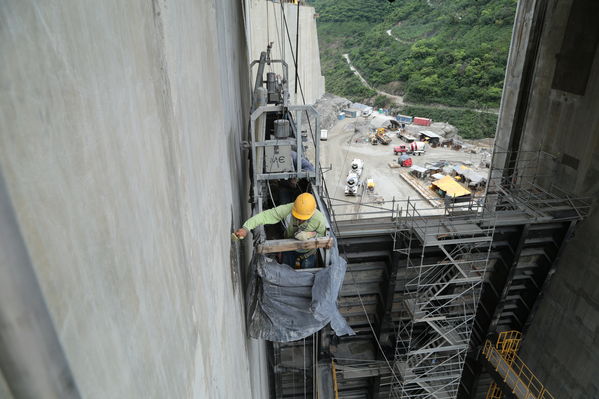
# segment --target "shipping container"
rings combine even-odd
[[[358,114],[358,110],[348,109],[344,110],[343,111],[346,117],[352,118],[356,118]]]
[[[430,126],[432,122],[432,120],[428,118],[416,117],[413,118],[413,123],[417,125],[424,126]]]
[[[402,123],[412,123],[413,119],[411,116],[401,115],[397,115],[396,118],[396,120]]]

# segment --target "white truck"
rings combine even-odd
[[[351,164],[350,173],[354,173],[358,175],[358,177],[361,177],[364,165],[364,164],[363,160],[359,159],[353,159],[352,163]]]
[[[364,164],[363,160],[357,158],[352,160],[351,166],[346,180],[345,191],[345,196],[353,196],[357,195],[360,187],[362,183],[360,179],[363,172]]]
[[[347,176],[345,188],[344,192],[346,196],[354,196],[358,195],[358,191],[361,184],[360,179],[358,174],[354,172],[349,172],[348,176]]]
[[[408,149],[407,153],[409,154],[416,155],[422,155],[425,153],[426,149],[426,143],[425,143],[421,141],[414,141],[414,142],[407,144]]]

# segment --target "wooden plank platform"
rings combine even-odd
[[[303,241],[292,239],[268,240],[258,246],[257,252],[261,254],[273,253],[303,249],[331,248],[333,244],[333,237],[319,237]]]

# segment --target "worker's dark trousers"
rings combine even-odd
[[[295,267],[296,259],[300,256],[305,255],[295,251],[288,251],[282,253],[283,257],[282,258],[282,262],[292,267]],[[305,259],[301,260],[300,267],[303,269],[314,268],[316,263],[316,254],[313,254]]]

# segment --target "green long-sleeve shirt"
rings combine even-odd
[[[275,224],[282,221],[287,225],[285,233],[285,238],[293,238],[298,231],[316,232],[318,237],[323,237],[326,233],[326,221],[324,216],[318,209],[310,219],[304,221],[293,218],[291,212],[294,203],[289,203],[262,212],[252,217],[245,222],[243,226],[245,229],[250,230],[262,225]]]

